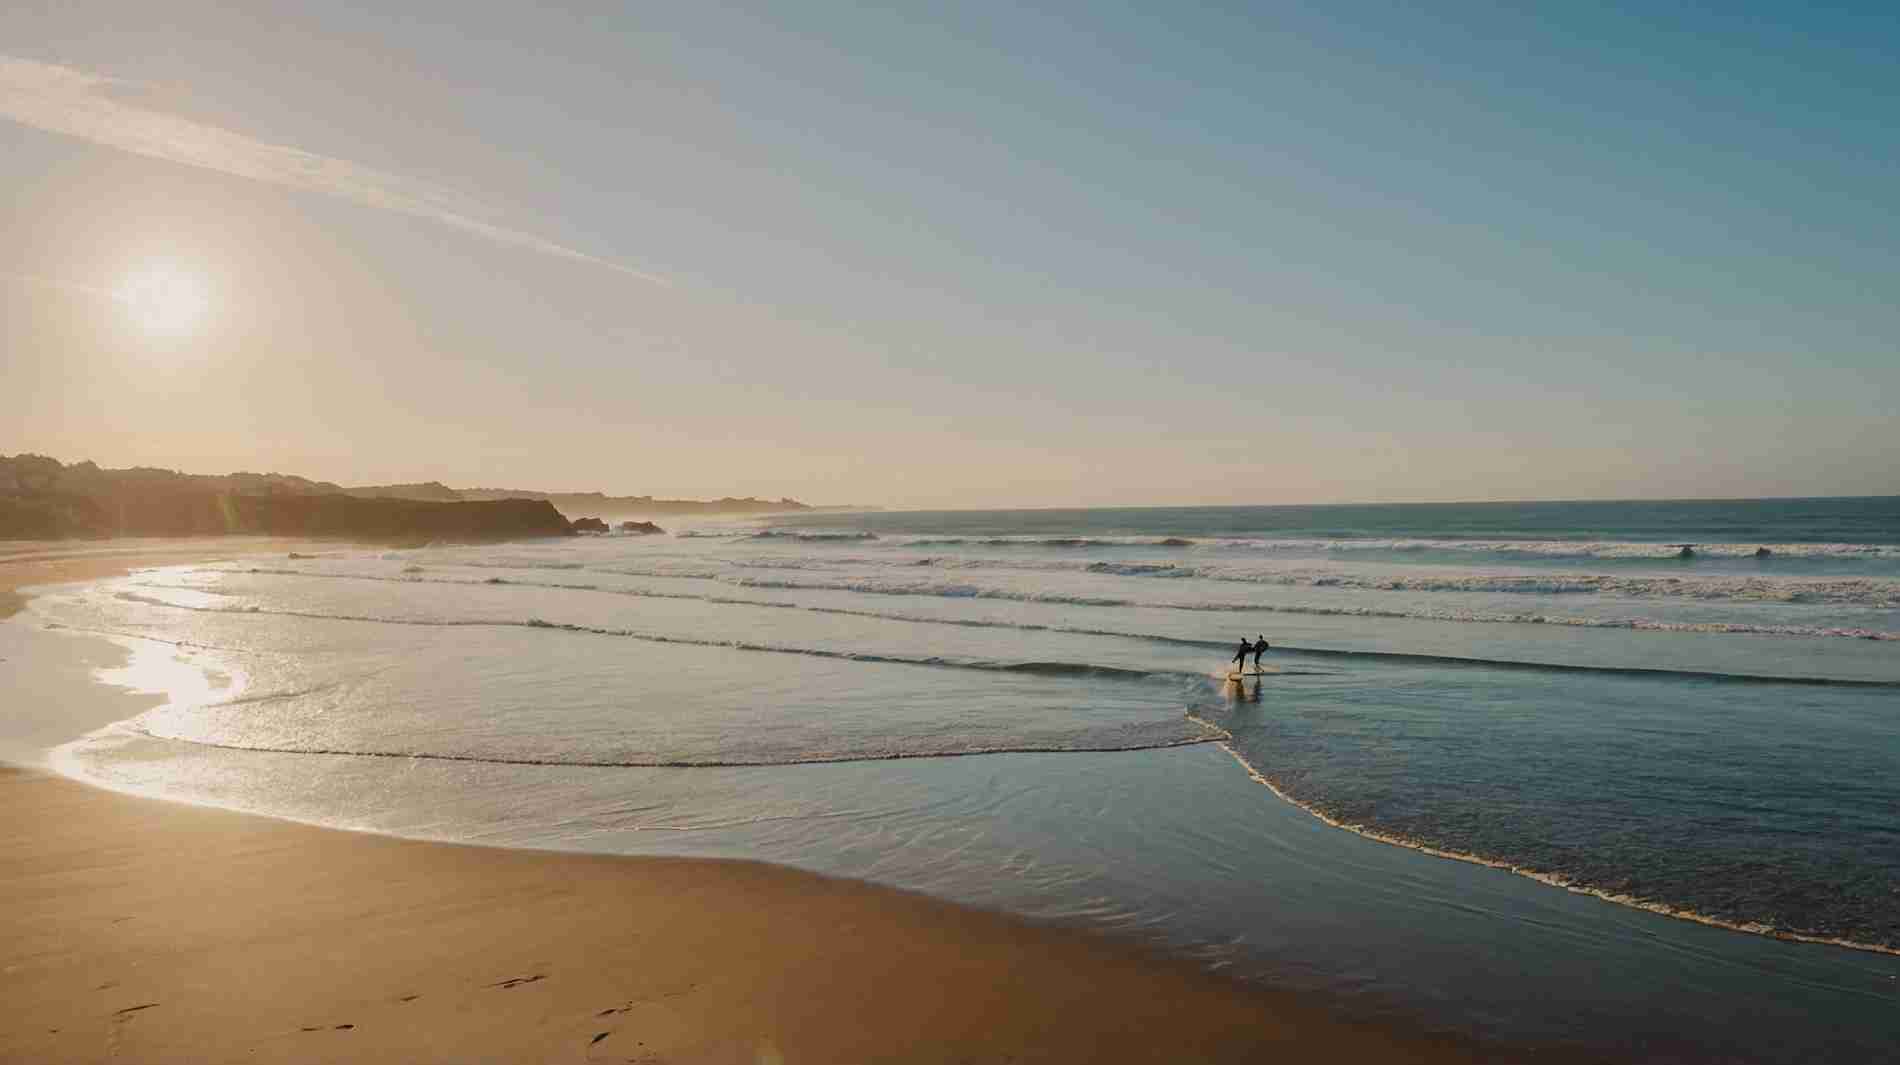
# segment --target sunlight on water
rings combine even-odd
[[[163,696],[167,707],[194,709],[242,697],[245,685],[243,675],[188,649],[152,640],[123,639],[116,641],[127,650],[128,659],[124,665],[95,670],[98,682],[139,694]]]
[[[110,636],[130,657],[96,679],[162,699],[157,707],[60,749],[65,772],[128,790],[355,828],[501,845],[769,858],[1042,916],[1114,927],[1234,971],[1350,991],[1365,1008],[1421,1011],[1472,1030],[1587,1044],[1600,1028],[1725,1041],[1724,1002],[1776,996],[1757,1035],[1854,1026],[1875,1033],[1864,1004],[1891,999],[1895,960],[1873,952],[1804,953],[1767,935],[1808,937],[1882,951],[1900,943],[1891,892],[1900,864],[1880,812],[1900,806],[1900,659],[1900,548],[1832,539],[1840,529],[1758,523],[1762,543],[1714,542],[1687,562],[1644,540],[1535,538],[1492,527],[1474,541],[1379,527],[1358,537],[1244,528],[1230,512],[811,516],[778,528],[728,523],[673,536],[360,552],[160,570],[36,600],[20,622]],[[1644,975],[1580,1003],[1569,974],[1605,955]],[[1225,683],[1234,641],[1260,632],[1272,639],[1264,676]],[[1764,934],[1750,936],[1661,917],[1663,912]],[[1452,986],[1434,957],[1461,957]]]

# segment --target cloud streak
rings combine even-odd
[[[424,218],[499,244],[600,267],[666,286],[668,280],[522,231],[495,225],[474,216],[480,206],[453,192],[413,179],[287,146],[261,141],[229,130],[129,104],[112,96],[111,89],[124,83],[74,68],[0,55],[0,117],[127,152],[294,189],[317,192],[362,205]]]

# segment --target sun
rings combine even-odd
[[[176,264],[152,264],[127,277],[114,291],[114,297],[133,323],[147,336],[171,338],[188,336],[198,331],[211,310],[211,292],[204,280]]]

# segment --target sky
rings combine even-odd
[[[639,4],[557,13],[518,5],[27,3],[0,11],[0,450],[207,473],[270,469],[349,484],[436,480],[455,485],[921,507],[1900,494],[1900,7],[1885,5],[1149,5]]]

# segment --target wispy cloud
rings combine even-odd
[[[288,146],[260,141],[229,130],[130,104],[112,95],[116,80],[74,68],[0,55],[0,117],[132,153],[296,189],[319,192],[367,206],[414,215],[506,245],[613,270],[659,284],[669,283],[663,278],[521,231],[496,225],[472,216],[480,208],[456,193],[425,182]]]

